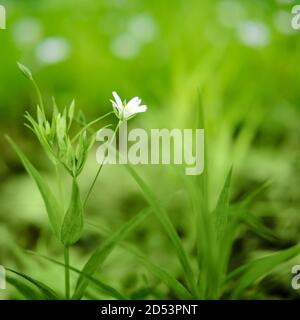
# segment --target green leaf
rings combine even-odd
[[[31,79],[29,80],[33,80],[33,77],[31,71],[24,65],[18,62],[17,63],[17,64],[20,70],[26,78]]]
[[[188,259],[176,230],[164,208],[159,204],[151,190],[148,186],[132,167],[133,166],[127,165],[125,166],[131,175],[140,187],[143,192],[145,198],[153,209],[153,211],[165,230],[171,241],[174,247],[180,262],[184,270],[190,288],[196,296],[197,292],[196,283],[194,277],[193,271]]]
[[[73,99],[70,106],[68,112],[68,116],[70,122],[72,120],[74,116],[75,106],[75,100]]]
[[[190,292],[175,278],[166,271],[159,266],[151,262],[147,257],[137,250],[131,247],[126,247],[138,260],[141,263],[147,268],[149,272],[162,281],[168,288],[173,290],[180,299],[192,299],[194,298]]]
[[[94,284],[97,287],[105,294],[116,299],[123,300],[127,300],[127,297],[112,287],[90,276],[85,274],[76,268],[69,265],[69,269],[76,273],[85,278],[90,282]],[[63,263],[43,255],[38,254],[33,252],[28,252],[31,254],[36,256],[47,260],[55,264],[65,267],[65,264]]]
[[[59,298],[55,292],[49,287],[41,282],[25,274],[14,270],[6,267],[6,271],[7,270],[19,276],[24,279],[25,279],[35,286],[35,287],[39,289],[40,292],[44,295],[45,299],[50,300],[58,300]]]
[[[253,261],[235,270],[230,274],[228,275],[227,282],[233,278],[238,278],[236,285],[232,293],[232,298],[235,299],[239,298],[246,288],[260,280],[271,272],[282,263],[286,262],[300,253],[300,244],[295,246],[267,256]]]
[[[72,191],[69,207],[65,215],[62,226],[61,231],[61,241],[65,246],[69,246],[77,242],[80,238],[82,234],[83,226],[83,208],[78,185],[76,178],[73,178]]]
[[[261,194],[269,188],[271,184],[270,180],[267,180],[263,183],[257,188],[252,191],[246,195],[245,196],[237,206],[239,208],[245,208],[249,206],[255,199],[257,196]]]
[[[42,300],[45,298],[44,295],[41,294],[35,290],[30,286],[26,284],[19,280],[19,279],[8,276],[6,276],[6,281],[16,288],[27,300]]]
[[[217,203],[214,213],[215,218],[216,234],[216,249],[212,266],[216,266],[215,275],[212,277],[215,279],[213,283],[210,287],[210,291],[211,297],[216,298],[220,296],[221,286],[226,276],[226,272],[229,259],[231,251],[235,227],[236,226],[229,223],[229,195],[230,185],[232,173],[232,168],[231,168],[225,180],[225,182],[219,197]]]
[[[151,262],[147,256],[146,256],[136,248],[127,244],[121,243],[121,245],[124,249],[130,253],[142,264],[147,268],[149,272],[162,281],[168,288],[173,290],[176,294],[178,298],[183,299],[193,299],[193,297],[189,291],[175,278],[159,266]],[[98,232],[107,236],[110,232],[106,230],[101,226],[95,225],[96,224],[88,223],[92,226],[97,229]]]
[[[48,215],[49,220],[55,235],[60,239],[60,235],[61,219],[62,215],[61,208],[57,200],[49,187],[43,179],[39,173],[26,156],[21,150],[13,141],[10,137],[6,136],[6,138],[17,154],[29,175],[32,177],[36,184],[44,201],[45,205]]]
[[[119,243],[127,236],[128,236],[133,229],[146,217],[150,210],[143,210],[126,223],[118,230],[109,237],[92,255],[88,261],[82,269],[82,273],[85,275],[91,276],[102,266],[106,259],[116,246]],[[72,299],[81,299],[84,294],[86,288],[88,284],[87,279],[81,275],[80,276],[77,282],[75,291]]]
[[[274,231],[264,225],[260,219],[248,211],[244,209],[237,209],[235,210],[234,211],[234,215],[243,222],[256,233],[263,238],[269,241],[279,241],[279,237],[276,235]]]
[[[222,240],[224,236],[224,232],[226,228],[228,222],[229,210],[229,192],[232,173],[232,168],[231,168],[227,176],[223,187],[219,197],[215,211],[216,226],[217,230],[217,235],[218,239]]]

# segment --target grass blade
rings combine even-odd
[[[139,250],[134,247],[124,243],[121,243],[121,245],[124,249],[130,253],[151,273],[156,277],[162,281],[167,287],[173,290],[176,294],[178,298],[183,299],[193,299],[193,297],[189,291],[175,278],[173,277],[159,266],[153,263]],[[98,230],[96,231],[104,235],[110,234],[106,229],[105,231],[103,227],[94,225],[95,224],[89,224]]]
[[[244,291],[246,289],[250,286],[270,273],[275,268],[280,264],[285,262],[294,257],[300,253],[300,246],[299,244],[295,246],[253,261],[235,270],[228,276],[227,281],[237,277],[240,279],[234,289],[231,298],[235,299],[239,298]]]
[[[107,239],[93,254],[83,268],[82,272],[85,276],[80,275],[76,285],[76,288],[72,299],[81,299],[88,284],[88,282],[85,275],[91,276],[101,267],[106,259],[116,246],[119,243],[143,220],[149,214],[150,210],[148,208],[147,210],[143,210],[126,223],[118,230]]]
[[[72,191],[70,203],[69,207],[65,215],[62,226],[61,231],[61,241],[65,246],[69,246],[77,242],[80,238],[82,233],[83,227],[83,208],[80,195],[78,184],[75,177],[74,179],[73,177]]]
[[[240,220],[256,233],[263,238],[269,241],[275,241],[275,242],[279,240],[279,238],[275,233],[274,231],[264,225],[260,219],[248,211],[244,209],[236,209],[233,214]]]
[[[94,284],[105,294],[116,299],[125,300],[129,299],[124,295],[122,294],[114,288],[108,285],[97,279],[86,274],[85,274],[76,268],[69,265],[69,269],[76,273],[85,278],[90,282]],[[65,267],[65,264],[56,260],[43,255],[32,252],[29,252],[29,253],[38,257],[41,258],[45,259],[55,264]]]
[[[42,293],[46,300],[58,300],[59,298],[55,292],[49,287],[41,282],[25,274],[6,267],[6,271],[7,270],[15,274],[28,281],[32,284],[37,288],[38,288],[41,293]]]
[[[165,209],[160,206],[154,195],[148,186],[132,167],[131,165],[125,165],[131,175],[140,187],[143,192],[145,198],[153,209],[154,213],[155,213],[157,218],[160,222],[165,230],[171,241],[176,251],[178,258],[181,263],[185,273],[187,282],[188,282],[190,288],[193,292],[196,297],[197,293],[196,283],[194,277],[193,271],[189,262],[186,254],[183,247],[180,239],[175,229],[175,228],[165,210]]]
[[[6,277],[6,281],[16,288],[27,300],[43,300],[44,296],[40,294],[30,286],[15,278],[8,276]]]
[[[231,168],[227,176],[223,187],[219,197],[218,200],[215,211],[216,226],[217,234],[217,238],[221,240],[222,241],[224,234],[228,222],[229,210],[229,192],[232,173],[232,168]]]
[[[255,199],[257,196],[261,194],[269,188],[271,184],[270,180],[266,180],[265,182],[261,184],[258,188],[247,194],[246,194],[237,206],[239,208],[245,208],[249,206]]]
[[[62,215],[61,208],[57,200],[49,187],[43,179],[39,173],[26,156],[21,150],[13,141],[10,137],[6,136],[7,139],[17,154],[29,175],[32,177],[36,184],[44,201],[50,223],[54,232],[58,239],[60,238],[60,233],[61,219]]]

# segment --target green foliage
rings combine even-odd
[[[278,247],[299,241],[298,231],[299,179],[294,172],[298,172],[299,148],[298,76],[294,71],[299,51],[293,34],[281,34],[278,25],[284,7],[274,4],[240,4],[241,12],[248,10],[250,19],[256,16],[271,33],[272,43],[266,48],[249,48],[239,40],[240,30],[232,25],[227,28],[234,21],[225,21],[228,14],[218,7],[225,1],[208,3],[193,1],[181,5],[172,3],[164,5],[141,1],[139,8],[154,17],[161,35],[152,43],[139,44],[140,56],[125,61],[109,52],[125,25],[133,26],[135,7],[115,9],[110,22],[110,4],[78,2],[95,14],[88,25],[81,17],[74,23],[55,26],[58,33],[67,35],[73,49],[74,61],[47,66],[32,60],[38,70],[46,93],[55,86],[60,102],[73,89],[80,93],[87,116],[76,108],[74,99],[67,107],[60,109],[53,98],[52,108],[46,108],[32,72],[24,65],[17,63],[23,75],[32,82],[37,92],[38,102],[35,115],[31,112],[25,113],[26,125],[34,134],[64,185],[58,188],[59,198],[21,149],[10,139],[8,140],[41,193],[52,229],[64,246],[75,245],[82,236],[82,241],[74,247],[74,265],[84,265],[83,270],[47,257],[50,271],[57,264],[78,275],[73,299],[89,298],[89,283],[95,291],[116,299],[125,299],[129,297],[154,297],[190,299],[246,298],[248,290],[282,264],[299,254],[299,245],[277,252]],[[182,126],[190,119],[197,118],[197,128],[205,128],[205,172],[199,177],[184,177],[178,185],[165,169],[147,179],[131,166],[127,167],[151,208],[135,215],[136,206],[140,207],[140,195],[131,196],[131,187],[113,171],[104,177],[97,199],[82,206],[80,190],[86,185],[89,175],[82,174],[90,150],[96,138],[91,127],[106,117],[109,113],[89,122],[87,117],[106,108],[106,101],[113,85],[126,92],[142,92],[153,105],[153,114],[140,125],[150,128],[163,125]],[[5,79],[1,94],[1,101],[4,126],[7,114],[12,116],[33,98],[25,95],[8,62],[1,58],[1,69]],[[57,255],[63,250],[50,238],[38,219],[32,221],[16,209],[8,209],[3,205],[3,220],[14,226],[13,230],[41,228],[35,244],[35,249]],[[25,274],[12,272],[15,276],[8,276],[8,283],[15,287],[26,299],[61,299],[52,289]],[[87,250],[93,247],[93,235],[83,230],[84,209],[98,223],[97,230],[102,230],[103,224],[126,221],[116,232],[104,232],[106,238],[85,262]],[[42,22],[46,34],[53,33],[53,17],[66,17],[65,8],[78,11],[78,7],[60,7],[59,2],[49,7],[46,2],[47,14]],[[12,57],[21,52],[24,57],[39,44],[24,45],[26,53],[16,46],[17,38],[8,43]],[[264,248],[266,240],[272,254],[253,261],[248,258],[259,248]],[[151,280],[141,286],[137,276],[142,270],[138,267],[132,272],[130,265],[137,262]],[[61,166],[72,179],[70,198],[65,209],[63,192],[67,193],[69,180],[60,173]],[[132,260],[121,262],[112,254],[120,245]],[[270,176],[279,175],[269,192],[266,184],[252,187]],[[196,111],[191,108],[197,86],[201,91],[200,107]],[[171,193],[175,200],[168,208],[161,199],[166,193]],[[25,246],[31,245],[33,236],[25,236],[21,232],[20,241]],[[137,278],[134,291],[126,288],[133,272]],[[124,287],[119,290],[99,280],[100,276]],[[296,49],[288,52],[288,62],[280,63],[282,54],[291,46]],[[79,41],[82,29],[89,31],[89,41]],[[234,182],[230,171],[222,182],[230,163],[234,163]],[[110,30],[102,34],[93,27],[100,17],[101,30]],[[269,293],[267,288],[262,293],[262,297],[277,298],[276,293]],[[165,241],[154,220],[161,224],[163,231],[170,241]],[[15,219],[21,221],[16,229],[14,220],[6,212],[14,212]],[[39,278],[46,274],[37,264]],[[124,80],[120,74],[130,74],[130,81]],[[248,22],[243,15],[237,26]],[[274,19],[265,18],[266,11],[273,14]],[[58,280],[54,278],[48,283],[59,286]],[[176,187],[184,194],[184,198],[178,197]],[[20,95],[15,97],[15,87],[20,88]],[[27,4],[31,11],[42,10]],[[152,212],[155,218],[144,221]],[[199,12],[206,12],[205,17],[199,18]],[[11,243],[18,243],[11,233]],[[108,198],[100,204],[103,194]],[[135,217],[127,222],[129,213]],[[130,234],[133,240],[125,242]],[[104,262],[108,264],[108,269],[103,268]],[[133,38],[142,34],[134,32]],[[256,235],[248,233],[249,227]],[[166,12],[170,18],[166,24]],[[153,295],[156,289],[162,293]],[[0,169],[7,170],[5,163]],[[177,257],[180,267],[174,262]],[[220,42],[219,33],[224,34]],[[255,71],[260,70],[260,78]],[[208,23],[210,32],[206,32]]]
[[[238,268],[228,275],[228,279],[226,280],[231,280],[233,278],[238,278],[237,283],[231,295],[233,299],[239,298],[247,287],[255,283],[259,280],[266,276],[281,264],[300,254],[300,245],[296,245],[292,247],[259,259],[253,261],[245,265]]]
[[[41,195],[44,201],[45,205],[48,215],[49,221],[51,225],[55,235],[60,239],[60,234],[61,222],[62,216],[61,207],[57,200],[53,194],[50,188],[42,177],[18,146],[15,144],[11,138],[7,137],[7,139],[19,157],[28,173],[32,177],[39,189]]]
[[[85,265],[82,270],[82,274],[91,276],[95,273],[97,269],[101,268],[101,267],[107,258],[118,244],[146,217],[150,210],[144,210],[127,222],[118,230],[109,236],[106,240],[91,256],[88,261]],[[77,282],[75,291],[72,299],[81,299],[84,294],[86,288],[88,284],[87,280],[84,276],[80,275]]]
[[[71,198],[69,206],[64,218],[61,229],[61,241],[65,246],[69,246],[75,244],[80,238],[82,234],[83,228],[83,208],[81,200],[79,188],[75,177],[73,180]]]
[[[59,298],[59,296],[49,287],[43,283],[31,277],[20,272],[14,270],[10,268],[5,268],[9,271],[28,281],[30,283],[42,293],[44,301],[45,300],[58,300]],[[19,290],[23,293],[25,293],[24,289],[25,287],[24,286],[20,286],[20,283],[18,282],[14,282],[14,285],[18,284],[17,285]],[[26,293],[28,294],[28,289],[26,289]],[[29,292],[32,294],[33,292],[34,291]]]
[[[44,296],[31,287],[30,285],[26,284],[18,279],[10,276],[7,276],[6,279],[7,282],[13,286],[28,300],[43,300]]]
[[[33,80],[33,77],[31,71],[24,65],[18,62],[17,64],[20,70],[24,76],[30,80]]]

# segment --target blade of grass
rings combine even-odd
[[[269,241],[279,241],[279,237],[276,235],[274,231],[264,225],[260,219],[248,211],[244,209],[235,209],[233,215],[238,219],[244,223],[251,229],[260,236],[265,239]]]
[[[232,293],[231,298],[235,299],[239,298],[242,294],[248,287],[264,277],[274,270],[278,266],[283,263],[300,254],[300,244],[292,247],[270,255],[258,259],[238,268],[228,275],[227,280],[228,281],[234,278],[238,277],[238,281]]]
[[[263,183],[256,189],[246,195],[245,196],[240,202],[237,206],[239,208],[244,208],[250,205],[257,196],[261,194],[269,188],[271,184],[270,180],[267,180]]]
[[[176,230],[164,208],[160,206],[154,195],[151,190],[141,177],[137,173],[130,165],[126,165],[126,168],[137,183],[143,192],[145,198],[153,209],[153,211],[165,230],[171,241],[174,247],[180,262],[182,266],[185,273],[186,279],[189,285],[189,287],[195,296],[197,296],[197,290],[196,283],[194,277],[193,271]]]
[[[118,230],[109,237],[92,255],[88,261],[83,268],[82,271],[83,274],[91,276],[102,266],[106,259],[113,250],[125,237],[129,235],[134,228],[143,221],[150,211],[151,210],[147,209],[143,210],[126,223]],[[75,291],[73,295],[73,299],[81,299],[88,284],[87,279],[81,275],[80,275],[76,285]]]
[[[232,168],[231,168],[227,176],[223,187],[219,197],[218,200],[214,213],[215,215],[217,238],[222,241],[226,227],[228,222],[229,210],[229,192],[232,173]]]
[[[15,274],[28,281],[32,284],[39,289],[39,290],[44,296],[47,300],[58,300],[59,298],[57,294],[49,287],[41,282],[25,274],[14,270],[10,268],[6,267],[6,271],[7,270]]]
[[[92,283],[98,288],[105,294],[116,299],[123,300],[127,300],[128,298],[124,295],[122,294],[114,288],[93,277],[89,275],[85,274],[76,268],[70,265],[69,264],[69,269],[83,277],[85,277],[88,281]],[[34,252],[27,252],[29,253],[43,259],[45,259],[57,265],[61,266],[65,268],[66,266],[65,264],[56,260],[51,258],[44,255],[38,254]]]
[[[42,300],[46,297],[45,296],[39,293],[30,286],[15,278],[8,276],[6,276],[6,281],[16,288],[27,300]]]
[[[232,167],[228,173],[226,179],[219,197],[217,203],[214,213],[216,233],[217,256],[215,258],[214,263],[217,267],[216,274],[214,278],[215,279],[212,292],[213,298],[219,297],[221,293],[220,291],[223,283],[226,276],[226,272],[232,245],[235,228],[234,224],[229,224],[229,194],[232,172]]]
[[[73,245],[75,243],[79,240],[82,234],[83,226],[83,207],[80,195],[79,187],[76,178],[73,178],[71,199],[70,202],[69,207],[64,217],[61,229],[61,240],[64,245],[67,246]]]
[[[189,187],[191,194],[192,203],[196,218],[195,222],[196,224],[196,245],[197,253],[198,271],[197,284],[202,298],[206,298],[210,276],[209,274],[212,270],[211,266],[215,249],[213,240],[213,226],[210,215],[209,206],[209,194],[208,165],[208,147],[207,138],[208,140],[207,129],[205,123],[205,116],[201,92],[199,89],[198,96],[198,101],[196,113],[197,113],[196,122],[196,129],[205,129],[204,154],[204,170],[202,174],[195,177],[196,185],[189,182]]]
[[[43,179],[39,173],[26,156],[21,150],[13,141],[10,137],[6,136],[6,138],[17,154],[29,175],[33,178],[40,192],[44,202],[48,215],[49,220],[53,230],[58,239],[60,238],[60,232],[61,220],[62,216],[61,207],[58,202],[56,198],[49,187]]]
[[[147,256],[146,256],[139,250],[134,247],[127,244],[123,241],[120,246],[133,255],[146,269],[156,277],[162,281],[169,288],[173,290],[180,299],[193,299],[193,297],[189,291],[175,278],[168,273],[159,266],[151,262]],[[92,223],[87,223],[94,228],[103,235],[107,236],[111,231],[106,230],[101,226],[96,225]]]

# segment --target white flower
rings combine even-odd
[[[113,108],[114,111],[116,115],[121,121],[130,119],[138,113],[144,112],[148,109],[146,105],[140,105],[141,101],[140,97],[135,97],[131,99],[127,104],[125,100],[123,103],[122,101],[118,94],[114,91],[112,94],[115,100],[109,100],[112,102]]]

